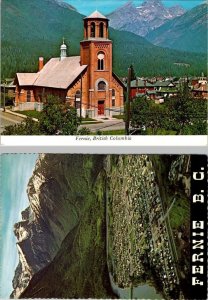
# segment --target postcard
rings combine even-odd
[[[9,298],[109,299],[207,299],[207,157],[203,155],[151,155],[145,154],[133,155],[51,154],[1,154],[2,193],[1,216],[2,217],[0,274],[1,282],[1,298]]]
[[[189,0],[185,1],[139,0],[132,1],[122,0],[113,1],[105,0],[76,1],[72,0],[30,0],[24,1],[10,0],[2,2],[2,39],[1,102],[1,132],[3,141],[5,136],[55,136],[59,135],[70,136],[109,136],[127,135],[148,136],[190,135],[199,136],[207,134],[207,5],[203,0],[193,1]],[[128,145],[128,138],[124,141]]]

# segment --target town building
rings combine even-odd
[[[124,85],[120,79],[112,72],[112,42],[108,36],[108,26],[109,20],[99,12],[96,11],[84,19],[84,38],[80,43],[80,56],[67,57],[67,47],[64,42],[61,46],[61,55],[57,58],[51,58],[44,66],[44,61],[42,57],[39,58],[39,69],[37,73],[17,73],[15,80],[16,87],[15,104],[14,110],[42,110],[44,100],[48,94],[55,95],[77,108],[78,113],[84,117],[86,116],[93,117],[104,116],[108,117],[113,115],[122,113],[124,105]]]
[[[146,80],[143,80],[136,78],[136,80],[131,81],[131,98],[146,96],[147,96],[151,99],[155,99],[156,97],[156,92],[154,86]]]

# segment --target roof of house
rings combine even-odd
[[[146,81],[146,82],[143,80],[134,80],[132,81],[131,82],[131,87],[135,88],[138,87],[152,87],[154,86],[150,83]]]
[[[158,81],[154,83],[153,86],[158,87],[162,87],[175,86],[171,81]]]
[[[87,67],[87,65],[80,65],[80,56],[76,56],[72,57],[67,57],[62,60],[59,58],[53,58],[48,61],[40,72],[36,73],[17,73],[18,83],[23,86],[27,85],[31,85],[45,87],[58,88],[63,89],[67,89],[74,81]]]
[[[20,86],[29,86],[33,85],[36,79],[37,79],[38,73],[17,73],[16,76],[17,74],[17,78]]]
[[[123,88],[126,89],[126,86],[122,80],[113,72],[112,73],[113,77],[115,78],[120,85],[122,85]]]
[[[205,85],[198,87],[194,87],[193,90],[195,92],[204,92],[204,93],[208,92],[208,86],[206,85]]]
[[[84,19],[108,19],[98,11],[97,10],[95,11],[89,16]]]

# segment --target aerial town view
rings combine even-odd
[[[8,0],[2,2],[2,29],[1,108],[0,107],[1,125],[0,132],[4,135],[165,135],[205,135],[207,131],[206,113],[207,105],[207,4],[204,0],[193,1],[140,0],[130,1],[121,0],[113,1],[36,0]]]
[[[191,155],[92,155],[70,154],[2,154],[3,184],[2,207],[5,218],[3,218],[3,238],[5,242],[1,248],[1,298],[50,298],[141,299],[191,299],[190,280],[190,181]],[[6,183],[8,180],[13,186],[12,191]],[[16,184],[15,178],[20,178]]]

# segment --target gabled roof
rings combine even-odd
[[[152,87],[154,86],[150,83],[146,81],[146,84],[144,80],[134,80],[132,81],[131,82],[131,87],[135,88],[136,87],[140,87],[138,88],[142,87],[146,87],[144,86],[148,87]]]
[[[20,86],[29,85],[44,87],[58,88],[63,89],[67,89],[74,81],[87,67],[87,65],[80,65],[80,56],[76,56],[72,57],[67,57],[62,60],[59,58],[53,58],[48,61],[40,72],[36,73],[17,73],[18,82]]]
[[[95,11],[89,16],[84,19],[106,19],[107,21],[107,18],[98,11],[97,10]]]
[[[73,57],[67,57],[62,60],[59,59],[61,58],[52,58],[44,67],[39,73],[39,75],[35,82],[35,86],[49,87],[65,89],[87,68],[87,65],[80,65],[80,56],[75,56]]]
[[[112,74],[115,80],[125,89],[126,89],[126,87],[123,81],[113,72],[112,73]]]
[[[172,87],[176,86],[170,81],[158,81],[154,83],[153,86],[158,87],[163,87],[174,86]]]
[[[17,73],[16,76],[17,74],[17,78],[20,86],[29,86],[33,85],[36,79],[37,79],[38,73]]]

